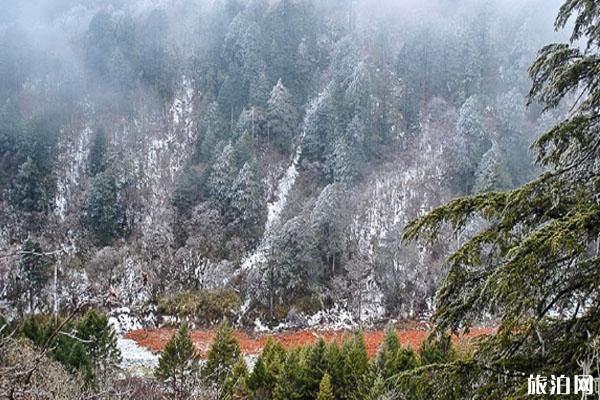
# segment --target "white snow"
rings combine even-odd
[[[132,370],[134,371],[139,368],[146,368],[151,369],[155,368],[158,364],[159,355],[153,353],[145,348],[138,345],[134,340],[123,338],[118,338],[117,343],[118,347],[121,352],[122,361],[121,362],[121,367],[127,370]]]
[[[271,244],[273,228],[279,223],[281,214],[283,211],[287,202],[288,196],[295,183],[298,173],[297,167],[302,153],[305,132],[303,132],[293,157],[289,166],[284,175],[278,183],[276,191],[275,201],[268,203],[268,215],[265,227],[263,238],[261,242],[257,247],[242,263],[241,271],[247,271],[252,269],[266,261],[266,256]]]
[[[138,318],[132,315],[131,314],[131,310],[127,307],[122,307],[111,311],[108,322],[114,328],[117,333],[122,333],[134,330],[141,329],[142,326]]]

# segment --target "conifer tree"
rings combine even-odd
[[[264,189],[258,171],[255,160],[245,163],[235,180],[231,189],[231,199],[229,211],[235,231],[243,235],[247,235],[247,239],[251,244],[260,237],[267,217],[267,212]]]
[[[316,399],[319,400],[335,400],[332,387],[330,374],[324,374],[319,386],[319,390]]]
[[[327,372],[327,359],[326,361],[327,345],[321,336],[314,346],[309,347],[305,355],[305,376],[306,382],[305,384],[307,397],[312,398],[319,390],[319,385],[323,379],[323,375]],[[329,384],[331,387],[331,378],[329,375]]]
[[[483,193],[493,191],[502,191],[507,190],[513,187],[512,180],[505,161],[506,159],[503,153],[495,143],[483,156],[476,172],[475,181],[473,188],[473,193]]]
[[[397,334],[396,328],[390,323],[386,329],[384,339],[374,361],[374,365],[377,375],[384,381],[401,372],[413,369],[417,367],[417,359],[412,349],[403,347]]]
[[[286,150],[290,150],[291,139],[294,135],[296,127],[296,113],[292,101],[291,95],[280,79],[271,91],[270,97],[267,103],[267,127],[269,139],[281,149]]]
[[[89,157],[88,168],[89,173],[91,176],[95,176],[105,170],[107,161],[106,159],[107,141],[106,135],[104,129],[100,128],[95,133]]]
[[[580,370],[577,361],[592,357],[589,344],[595,340],[599,317],[594,305],[599,295],[597,283],[599,277],[597,243],[600,232],[600,208],[597,195],[600,179],[598,163],[600,145],[598,109],[600,105],[599,57],[600,33],[598,22],[600,15],[597,3],[583,0],[566,0],[560,10],[554,26],[559,30],[574,18],[570,43],[551,44],[544,47],[530,69],[533,85],[530,95],[531,101],[539,101],[545,109],[554,108],[569,95],[575,94],[578,99],[565,119],[537,139],[533,146],[538,162],[547,172],[536,179],[509,192],[494,192],[458,199],[411,223],[404,234],[407,239],[435,239],[446,221],[458,232],[475,216],[484,217],[489,223],[465,242],[447,261],[448,273],[438,293],[434,321],[439,331],[468,329],[476,321],[491,313],[501,317],[498,333],[484,340],[470,369],[481,383],[478,387],[494,388],[496,398],[506,398],[525,392],[527,383],[510,376],[563,374],[567,376],[576,375]],[[493,367],[500,366],[508,380],[504,385],[498,384],[497,375],[481,373],[477,366]]]
[[[77,321],[76,326],[77,336],[85,342],[86,351],[94,368],[95,372],[103,373],[116,368],[121,360],[121,354],[117,344],[116,334],[112,326],[109,325],[107,316],[91,308],[82,318]]]
[[[117,200],[118,190],[116,181],[111,171],[106,171],[97,175],[93,180],[92,187],[84,204],[80,220],[83,226],[93,233],[98,244],[105,246],[110,245],[114,239],[122,233],[122,213]]]
[[[343,399],[356,400],[360,399],[364,392],[368,373],[370,365],[363,333],[359,332],[355,334],[345,352],[343,368],[343,380],[344,388],[341,394]]]
[[[202,378],[204,382],[218,389],[222,387],[224,383],[227,379],[231,378],[234,368],[240,359],[243,360],[238,343],[233,334],[233,330],[230,326],[228,321],[224,320],[219,327],[214,338],[205,363],[202,369]]]
[[[208,179],[208,186],[210,195],[217,208],[223,212],[226,211],[229,205],[230,197],[231,187],[235,178],[235,156],[233,147],[230,142],[223,149],[221,153],[212,165],[210,175]]]
[[[273,392],[277,381],[278,381],[282,366],[286,356],[285,350],[279,342],[274,342],[270,336],[266,342],[262,353],[258,358],[254,367],[249,377],[248,386],[252,393],[253,399],[260,400],[273,399]]]
[[[218,397],[227,400],[239,400],[248,398],[249,394],[248,383],[249,376],[245,360],[241,356],[234,366],[230,375],[224,382],[222,389],[218,392],[222,395]]]
[[[337,341],[334,340],[329,343],[327,347],[325,356],[326,366],[326,372],[331,376],[331,381],[334,393],[336,394],[336,398],[340,398],[339,395],[342,389],[343,385],[343,368],[344,364],[340,349]]]
[[[155,371],[155,376],[160,380],[168,383],[170,386],[176,399],[181,399],[185,398],[189,384],[199,370],[198,362],[199,356],[189,334],[187,324],[183,323],[178,330],[167,343],[161,356]]]
[[[29,312],[35,312],[35,307],[42,291],[49,279],[49,275],[50,259],[45,255],[41,245],[28,238],[23,244],[21,248],[21,255],[18,263],[19,273],[25,284],[24,290],[27,292],[29,307]]]
[[[295,349],[288,352],[277,380],[277,382],[273,392],[273,400],[299,400],[303,398],[302,389],[303,383],[301,361],[301,353],[300,349]]]
[[[44,178],[32,158],[28,157],[26,161],[19,167],[17,174],[15,178],[11,195],[11,203],[17,208],[28,212],[45,210],[48,204],[48,200],[46,191],[44,187]]]

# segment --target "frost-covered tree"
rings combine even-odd
[[[94,178],[92,186],[83,206],[80,220],[83,226],[91,232],[98,244],[105,246],[111,244],[114,239],[123,233],[123,217],[121,208],[118,202],[118,189],[115,178],[111,171],[105,171]]]
[[[488,150],[491,144],[487,131],[484,127],[483,122],[484,107],[481,98],[472,96],[461,107],[454,137],[453,138],[454,152],[452,156],[455,170],[452,175],[456,176],[458,180],[456,187],[464,193],[470,193],[473,185],[475,172],[483,154]]]
[[[582,364],[596,358],[598,335],[595,328],[600,322],[597,307],[599,294],[598,244],[600,209],[598,198],[599,177],[598,162],[600,145],[598,109],[600,105],[599,84],[600,11],[596,3],[583,0],[568,0],[563,3],[555,23],[556,29],[572,26],[570,42],[551,44],[542,48],[529,72],[534,82],[529,99],[540,102],[546,110],[556,107],[572,94],[579,98],[568,115],[533,143],[538,163],[548,171],[535,179],[509,192],[493,192],[457,199],[411,223],[406,230],[406,239],[433,239],[439,236],[441,225],[448,222],[455,231],[462,231],[475,215],[489,222],[447,259],[447,275],[438,293],[436,309],[433,319],[438,330],[468,330],[475,322],[491,313],[498,316],[499,324],[497,333],[483,340],[474,359],[467,365],[449,362],[440,370],[438,358],[434,380],[429,368],[419,381],[432,392],[440,388],[436,383],[458,381],[464,398],[472,398],[480,396],[502,398],[519,397],[528,390],[522,376],[578,375]],[[505,377],[498,382],[498,367]]]
[[[268,135],[270,140],[281,149],[286,150],[290,149],[291,140],[296,132],[297,114],[290,94],[288,90],[283,84],[280,78],[272,90],[267,105],[267,111],[266,115]]]
[[[20,253],[21,253],[18,263],[19,276],[23,281],[23,290],[27,293],[29,310],[32,314],[34,312],[40,296],[44,287],[47,283],[49,279],[50,258],[44,254],[44,250],[40,244],[29,239],[27,239],[22,245]]]
[[[48,197],[44,185],[44,178],[39,169],[32,159],[29,156],[26,161],[20,166],[14,181],[13,187],[11,193],[11,203],[17,208],[28,212],[45,210],[48,204]]]
[[[248,235],[248,239],[251,243],[258,238],[263,230],[267,215],[266,201],[265,191],[263,187],[262,180],[258,172],[256,161],[252,161],[245,163],[235,179],[231,188],[230,201],[230,205],[227,211],[230,215],[230,219],[235,233],[242,236]]]
[[[106,159],[107,141],[106,134],[103,128],[99,128],[95,133],[92,145],[89,156],[88,167],[89,175],[94,176],[104,171],[106,167],[107,160]]]
[[[475,181],[473,188],[473,193],[483,193],[493,191],[502,191],[507,190],[513,187],[513,184],[510,173],[506,165],[506,157],[500,149],[498,145],[494,144],[483,156],[476,172]]]
[[[208,191],[217,209],[224,211],[226,211],[229,205],[231,189],[235,176],[236,171],[235,166],[235,156],[233,146],[229,142],[223,149],[218,157],[211,166],[211,172],[208,181]]]

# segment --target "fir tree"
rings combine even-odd
[[[600,225],[600,211],[597,194],[600,180],[597,165],[599,155],[598,80],[600,32],[598,28],[599,10],[596,3],[582,0],[567,0],[561,8],[555,24],[556,28],[564,28],[570,19],[575,18],[570,44],[552,44],[543,48],[530,70],[533,86],[530,95],[531,101],[537,100],[548,110],[574,92],[580,98],[566,118],[536,140],[533,146],[538,158],[538,163],[547,170],[542,176],[509,192],[494,192],[458,199],[430,213],[406,227],[406,239],[435,239],[443,222],[449,222],[456,231],[461,231],[474,215],[490,221],[448,258],[448,274],[439,290],[434,320],[439,331],[467,329],[476,321],[492,312],[500,317],[499,332],[483,341],[474,364],[468,371],[462,370],[462,379],[476,374],[480,389],[494,387],[496,398],[508,398],[526,392],[526,382],[514,379],[499,385],[496,374],[481,374],[477,366],[501,365],[506,376],[550,375],[555,374],[576,375],[580,370],[576,361],[591,357],[589,344],[600,318],[594,307],[587,307],[587,300],[598,298],[598,261],[596,248]],[[446,375],[456,372],[456,368],[449,368]]]
[[[319,390],[316,399],[319,400],[335,400],[335,399],[331,382],[331,378],[329,374],[325,374],[322,379],[319,385]]]
[[[155,374],[156,378],[169,384],[176,399],[181,399],[185,398],[188,388],[190,382],[199,369],[198,362],[199,356],[188,332],[187,324],[183,323],[180,327],[167,343],[160,357],[158,366],[156,367]]]
[[[343,399],[354,400],[359,400],[364,393],[366,386],[366,380],[370,365],[363,334],[360,332],[355,334],[344,353],[343,376],[343,390],[341,394]]]
[[[290,150],[291,139],[294,135],[296,127],[296,113],[293,105],[291,96],[286,88],[280,79],[271,91],[267,106],[267,126],[269,139],[273,141],[281,150]]]
[[[261,179],[258,175],[258,171],[255,161],[249,163],[245,163],[235,180],[231,189],[230,202],[230,207],[228,211],[231,215],[231,219],[236,231],[243,235],[248,235],[248,241],[251,243],[260,237],[267,217],[266,212],[267,211],[264,190]]]
[[[231,189],[235,176],[235,156],[233,147],[229,142],[223,149],[219,156],[212,165],[210,175],[208,179],[208,186],[210,195],[217,208],[223,212],[227,210],[229,205]]]
[[[281,371],[282,366],[285,360],[286,354],[285,350],[279,342],[275,342],[269,337],[266,341],[262,354],[258,358],[250,376],[248,382],[248,386],[252,393],[254,399],[259,400],[263,399],[265,400],[273,398],[273,392]]]
[[[104,129],[100,128],[95,133],[92,145],[89,156],[88,169],[90,175],[95,176],[105,170],[107,159],[106,161],[107,140],[106,135]]]
[[[425,365],[446,363],[454,360],[455,354],[452,344],[451,336],[448,334],[436,334],[429,337],[422,343],[419,352],[421,364]]]
[[[49,279],[49,269],[51,262],[47,255],[45,255],[41,245],[29,239],[22,244],[20,258],[18,262],[19,274],[25,285],[25,289],[28,296],[29,310],[31,313],[35,312],[35,307],[43,289]]]
[[[249,395],[248,382],[249,377],[247,367],[244,359],[240,357],[236,364],[235,364],[229,377],[225,380],[222,389],[220,390],[221,396],[218,396],[225,400],[247,399]]]
[[[306,389],[306,396],[309,398],[314,398],[315,394],[319,391],[319,385],[322,381],[324,375],[327,371],[327,362],[326,358],[327,346],[324,339],[320,337],[314,346],[310,346],[307,350],[305,358],[305,377],[306,381],[305,385]],[[329,380],[329,386],[331,386],[331,378],[328,374]]]
[[[44,211],[48,205],[48,197],[44,185],[45,180],[37,166],[29,156],[26,161],[20,166],[14,181],[11,197],[11,203],[17,208],[27,212],[40,211]]]
[[[116,334],[112,326],[109,325],[107,316],[91,308],[82,318],[78,320],[75,326],[78,338],[85,342],[86,351],[93,365],[96,372],[103,372],[116,368],[121,360],[121,354],[118,348]]]
[[[329,343],[327,347],[325,356],[326,366],[326,372],[330,375],[332,384],[333,390],[336,395],[336,398],[340,398],[339,393],[341,392],[343,385],[343,370],[344,362],[337,341],[334,340]]]
[[[513,187],[510,174],[505,164],[505,157],[499,148],[495,143],[483,156],[476,173],[475,178],[475,182],[473,188],[473,193],[483,193],[493,191],[502,191],[507,190]]]
[[[300,349],[296,349],[288,352],[277,380],[277,382],[273,392],[273,400],[298,400],[302,399],[302,388],[303,384],[301,362],[301,356]]]
[[[215,337],[208,353],[207,360],[202,369],[202,377],[204,382],[217,388],[221,388],[226,380],[231,378],[235,366],[242,358],[238,342],[233,335],[233,331],[226,319],[220,326],[216,333]]]
[[[122,213],[119,205],[117,201],[118,190],[116,182],[114,177],[110,171],[106,171],[96,176],[93,181],[92,187],[84,204],[80,220],[83,226],[93,233],[98,244],[105,246],[110,245],[115,238],[122,234]]]
[[[391,323],[386,329],[385,336],[380,348],[374,361],[374,365],[378,376],[385,381],[389,379],[393,376],[401,372],[413,369],[417,367],[417,360],[413,350],[402,346],[395,327]]]

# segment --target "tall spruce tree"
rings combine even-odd
[[[406,230],[405,239],[435,239],[445,221],[459,231],[477,214],[490,222],[447,259],[449,271],[438,293],[436,310],[433,318],[438,330],[466,330],[477,320],[489,314],[500,316],[498,332],[483,341],[471,364],[446,368],[442,374],[460,377],[463,383],[469,379],[479,383],[473,387],[491,398],[505,398],[525,393],[528,374],[572,376],[582,372],[577,362],[593,360],[594,342],[598,337],[600,261],[597,250],[600,231],[600,206],[598,200],[600,177],[598,162],[600,155],[600,72],[600,8],[597,1],[566,0],[560,9],[555,25],[557,29],[564,28],[571,19],[575,19],[570,42],[545,45],[530,69],[533,84],[530,94],[531,102],[537,100],[547,109],[555,107],[570,94],[576,94],[572,112],[554,127],[539,137],[533,145],[539,164],[548,171],[536,179],[509,192],[494,192],[458,199],[411,223]],[[503,382],[498,382],[498,374],[503,375]],[[433,384],[446,379],[432,379]],[[592,367],[591,374],[599,373]]]
[[[219,390],[224,384],[226,380],[232,377],[234,368],[242,357],[238,342],[233,335],[233,330],[226,319],[221,324],[216,334],[208,354],[206,362],[203,366],[202,371],[202,378],[206,384],[211,385]]]
[[[329,374],[325,374],[322,379],[320,383],[319,388],[316,399],[319,400],[335,400],[335,399],[331,382],[331,378]]]
[[[269,139],[278,147],[283,150],[289,150],[291,142],[295,132],[296,126],[296,114],[291,95],[280,79],[271,91],[270,97],[267,103],[267,127]]]
[[[104,246],[110,245],[114,239],[123,233],[122,221],[123,217],[122,212],[118,203],[118,189],[116,181],[111,171],[108,170],[97,175],[93,180],[92,187],[84,204],[80,220],[83,226],[92,232],[97,243]]]
[[[167,343],[160,358],[154,374],[160,380],[168,383],[176,399],[183,399],[187,395],[190,383],[199,370],[198,359],[199,361],[199,355],[190,337],[187,325],[185,322]]]
[[[91,149],[90,150],[88,165],[88,170],[90,175],[95,176],[99,173],[105,170],[107,161],[106,158],[107,140],[105,131],[103,128],[99,128],[95,133]]]
[[[18,262],[19,274],[24,283],[24,289],[27,293],[29,308],[29,312],[33,313],[38,302],[42,291],[49,279],[49,275],[50,259],[45,255],[41,245],[29,239],[22,244],[20,258]]]

